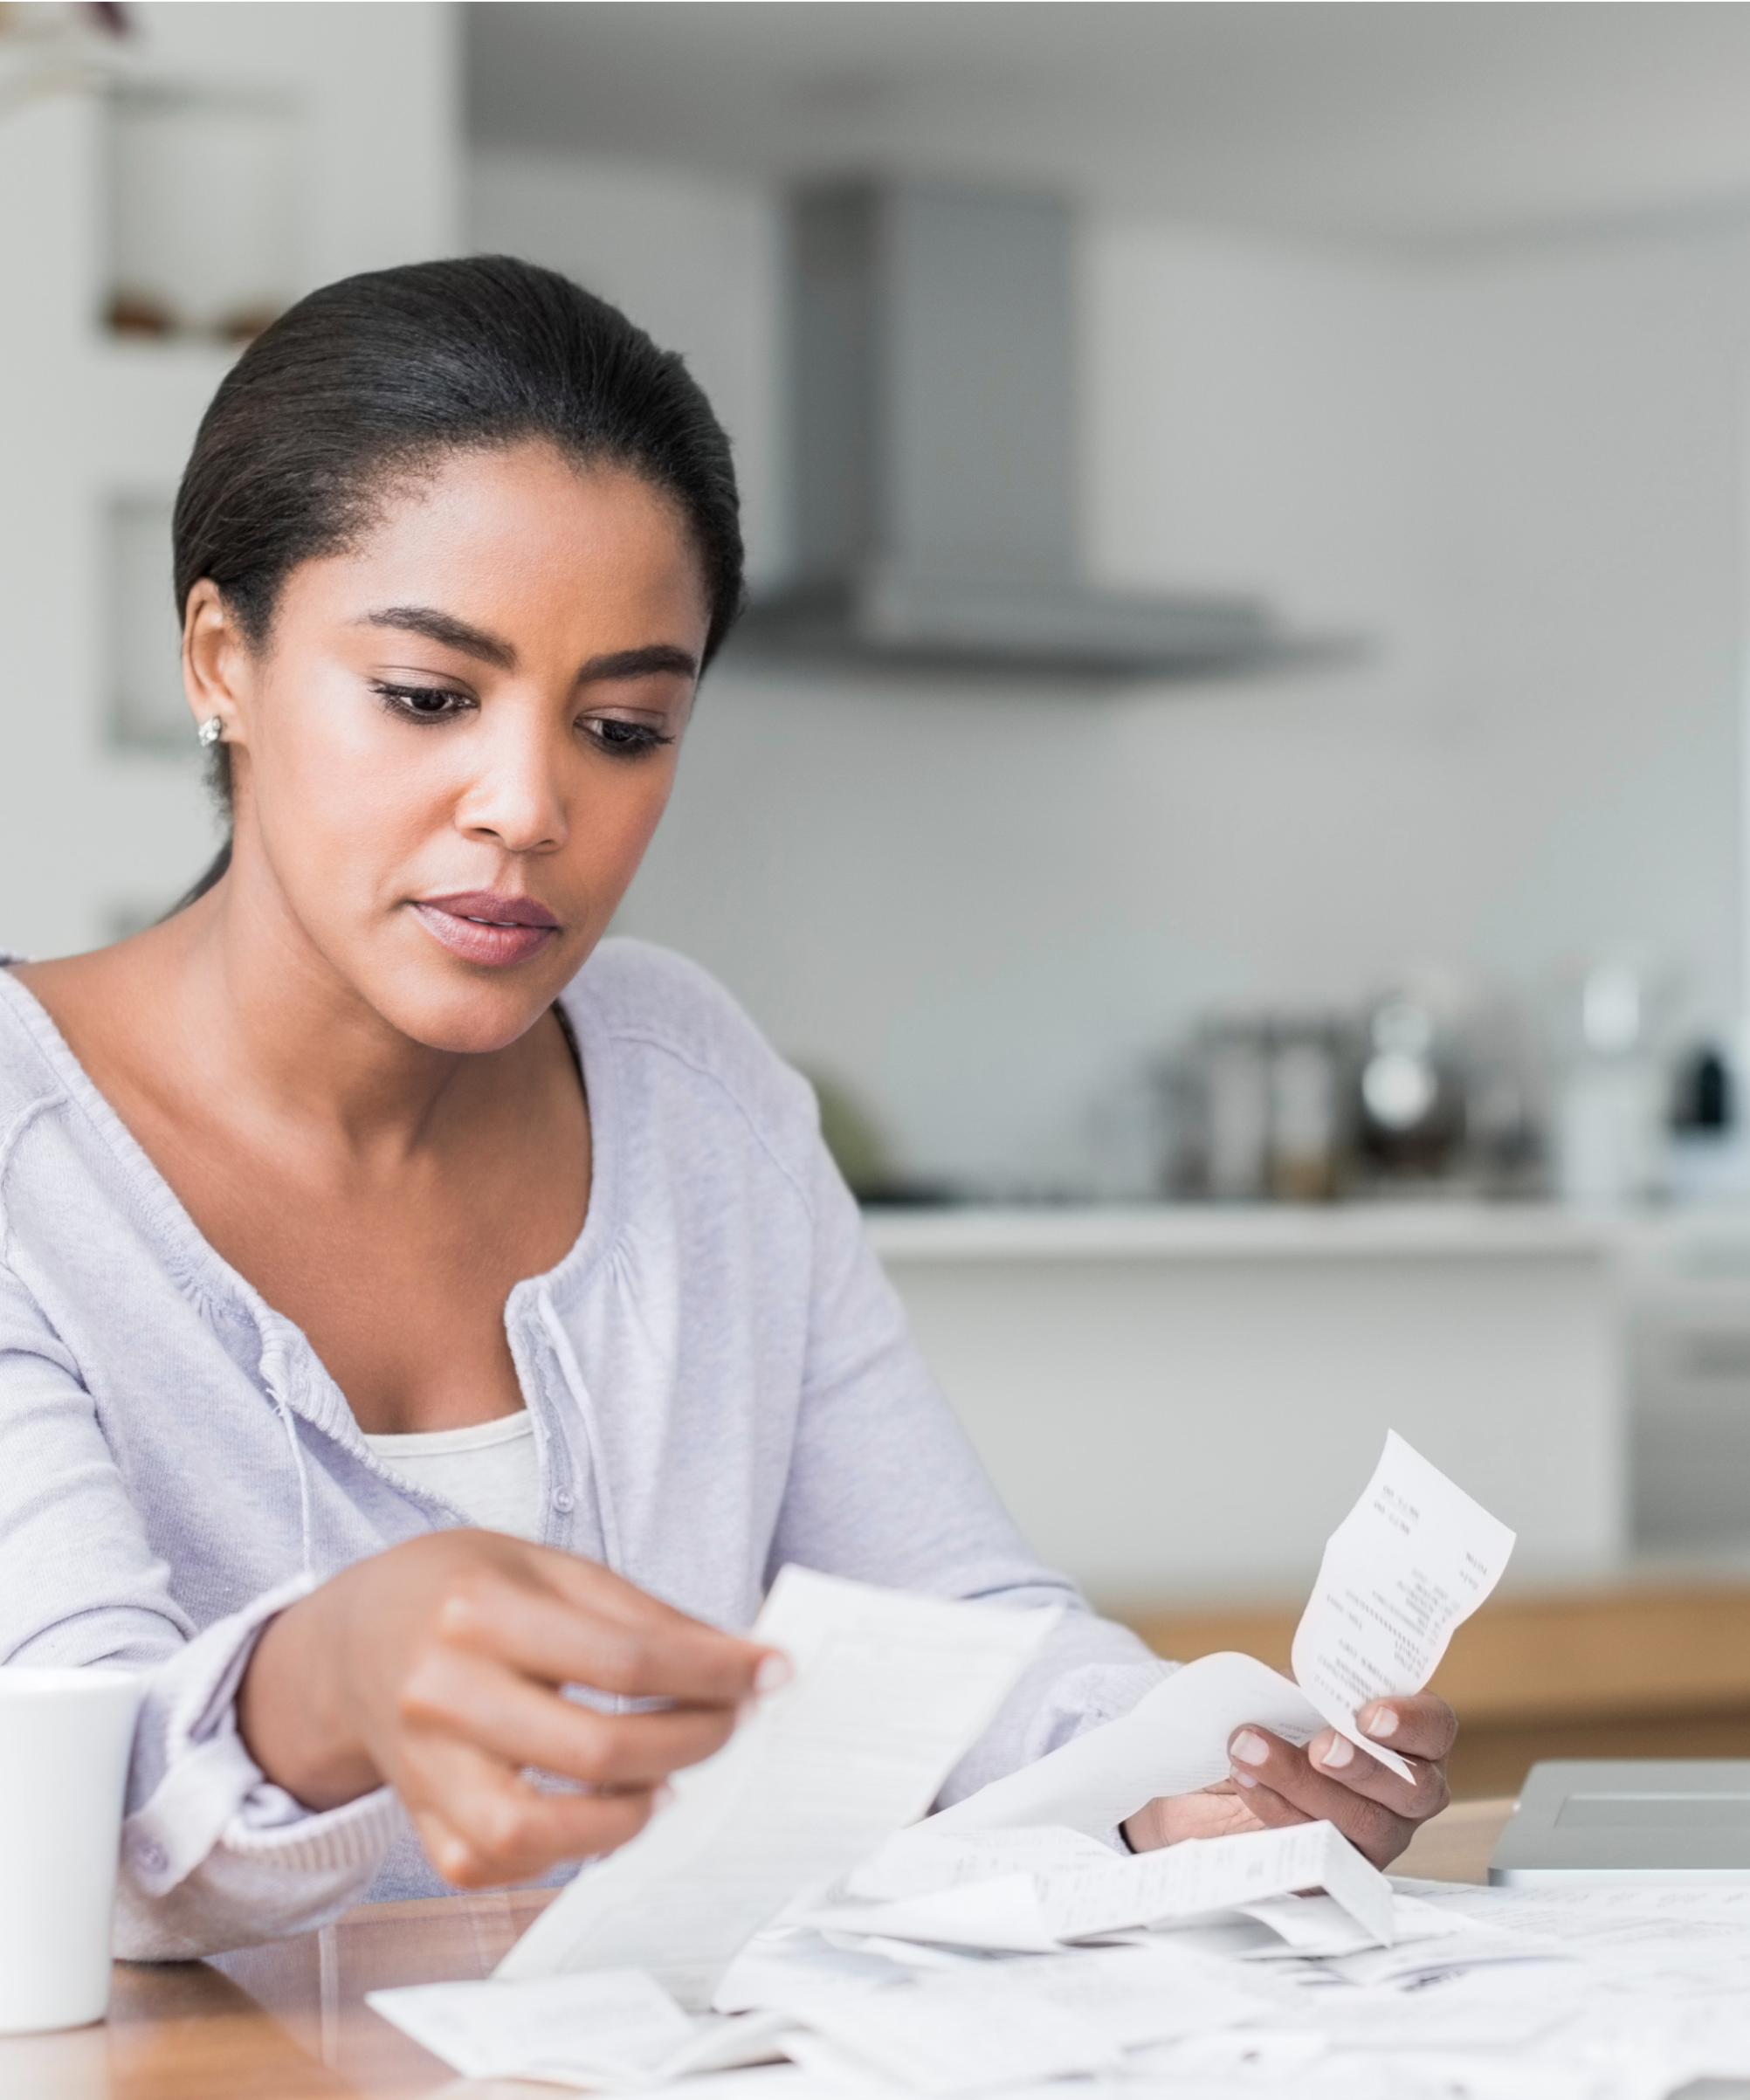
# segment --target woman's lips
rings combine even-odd
[[[560,924],[546,907],[527,899],[501,898],[492,893],[464,893],[413,901],[413,909],[433,936],[450,952],[470,963],[504,967],[527,960],[556,936]]]

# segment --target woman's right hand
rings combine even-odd
[[[387,1783],[402,1797],[436,1870],[457,1886],[484,1886],[530,1878],[556,1863],[613,1850],[643,1828],[670,1773],[709,1756],[729,1737],[746,1701],[787,1681],[789,1665],[777,1652],[720,1632],[660,1603],[594,1562],[498,1533],[459,1529],[422,1536],[355,1564],[271,1621],[256,1647],[237,1698],[245,1745],[266,1777],[311,1809],[332,1808]],[[561,1696],[566,1683],[665,1704],[644,1711],[604,1713]],[[531,1766],[581,1787],[548,1792],[523,1776]]]

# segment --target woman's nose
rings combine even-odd
[[[511,851],[521,853],[551,850],[564,843],[567,829],[564,801],[549,740],[533,728],[520,725],[500,730],[479,754],[483,763],[461,799],[457,814],[458,827],[474,837],[492,839]]]

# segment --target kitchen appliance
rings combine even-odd
[[[1750,1881],[1750,1759],[1626,1760],[1548,1760],[1533,1765],[1489,1864],[1489,1882],[1512,1886],[1547,1886],[1573,1883],[1705,1884]]]
[[[1352,651],[1350,644],[1290,634],[1261,600],[1246,593],[1148,593],[1098,589],[1081,574],[1078,547],[1074,214],[1067,200],[1050,195],[923,181],[854,181],[803,186],[788,205],[794,574],[784,588],[754,600],[728,644],[740,661],[1096,681],[1260,669]]]
[[[1670,1087],[1664,1067],[1662,1040],[1669,990],[1662,974],[1638,955],[1604,955],[1585,964],[1564,997],[1554,1133],[1557,1188],[1564,1201],[1581,1206],[1615,1206],[1647,1200],[1662,1184]]]
[[[1408,987],[1388,993],[1374,1004],[1364,1021],[1364,1047],[1358,1073],[1358,1150],[1368,1167],[1383,1176],[1433,1179],[1451,1169],[1465,1135],[1465,1093],[1450,1025],[1443,1026],[1433,1000]]]
[[[1182,1191],[1224,1201],[1329,1200],[1340,1192],[1349,1133],[1346,1096],[1348,1056],[1341,1027],[1323,1016],[1225,1016],[1214,1018],[1199,1029],[1171,1074],[1180,1153],[1169,1177]]]

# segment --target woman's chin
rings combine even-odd
[[[390,983],[357,985],[369,1004],[399,1033],[426,1047],[453,1055],[485,1055],[505,1049],[525,1035],[548,1009],[573,971],[555,972],[550,958],[538,958],[521,968],[485,971],[447,962],[398,971]]]

